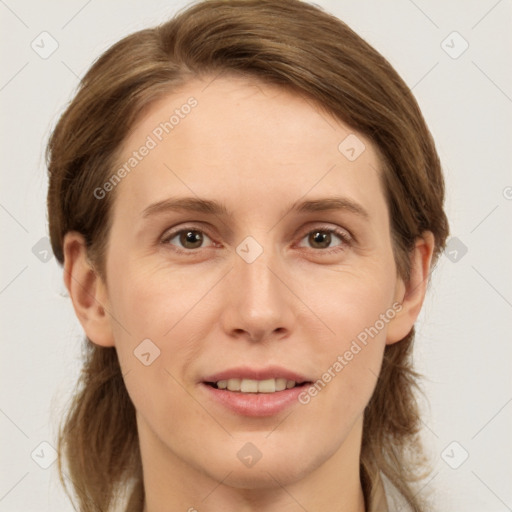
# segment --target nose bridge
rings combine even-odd
[[[254,339],[265,337],[276,331],[291,328],[291,322],[293,317],[291,300],[292,296],[278,277],[281,266],[280,254],[272,247],[271,236],[265,236],[265,245],[258,243],[254,237],[247,237],[236,249],[235,261],[231,279],[231,313],[229,323],[229,330],[245,331]]]

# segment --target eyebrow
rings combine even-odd
[[[202,213],[217,216],[232,216],[224,204],[216,201],[195,197],[184,197],[182,198],[171,198],[160,201],[149,206],[143,210],[142,217],[144,218],[170,211],[184,211]],[[305,201],[297,201],[291,204],[289,208],[284,210],[283,216],[288,213],[292,212],[301,213],[307,213],[329,211],[347,211],[355,214],[366,220],[369,219],[369,214],[360,204],[348,198],[336,196]]]

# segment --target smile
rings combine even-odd
[[[222,371],[208,376],[200,382],[202,393],[206,393],[209,402],[224,410],[240,416],[261,417],[274,416],[299,403],[298,396],[306,386],[312,383],[311,378],[282,367],[255,368],[251,367],[239,367]]]

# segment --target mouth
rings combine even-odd
[[[240,368],[219,373],[208,377],[201,382],[203,391],[208,394],[208,399],[222,409],[240,416],[265,417],[277,415],[293,405],[297,405],[299,394],[313,382],[300,375],[281,368],[277,368],[262,370],[256,370],[248,368]]]

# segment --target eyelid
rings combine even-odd
[[[349,230],[340,226],[327,224],[321,224],[323,223],[317,224],[313,223],[313,225],[308,227],[302,231],[303,236],[308,234],[314,231],[324,231],[333,233],[342,238],[348,241],[355,241],[355,238]]]

